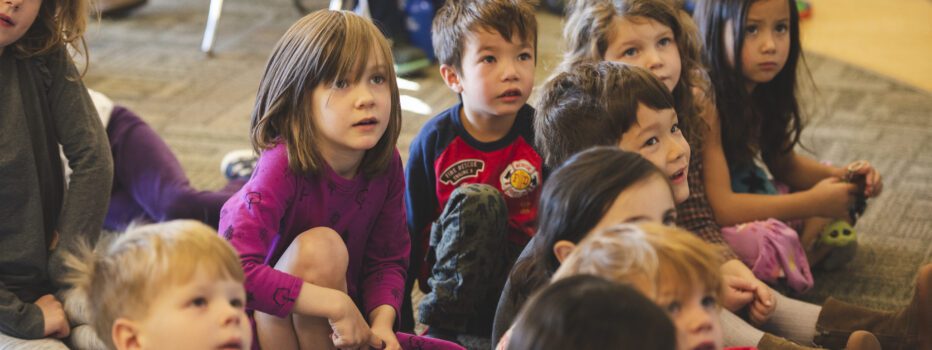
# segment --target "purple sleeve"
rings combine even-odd
[[[304,283],[300,278],[275,269],[266,263],[271,248],[281,231],[280,222],[295,190],[296,177],[288,170],[288,162],[285,147],[281,145],[263,152],[258,162],[254,175],[244,187],[227,201],[223,208],[219,225],[221,234],[229,241],[238,253],[245,273],[245,286],[247,293],[247,307],[256,310],[281,317],[287,316],[291,311]]]
[[[373,309],[383,305],[390,305],[395,309],[396,315],[400,316],[401,305],[410,253],[410,238],[407,230],[404,197],[404,179],[400,157],[397,152],[386,176],[390,178],[387,197],[377,217],[365,249],[365,255],[363,277],[361,288],[366,318]]]

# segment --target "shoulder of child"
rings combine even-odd
[[[459,108],[461,108],[461,104],[458,104],[439,113],[427,121],[422,127],[412,142],[412,146],[417,145],[422,145],[426,142],[433,142],[441,135],[447,133],[455,133],[455,119],[458,115]]]
[[[259,172],[259,169],[289,169],[288,160],[288,146],[283,142],[279,142],[270,148],[261,151],[256,167],[256,172]]]

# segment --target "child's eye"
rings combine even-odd
[[[244,303],[242,299],[238,298],[235,298],[230,300],[230,305],[236,308],[242,308],[244,307]]]
[[[372,83],[379,85],[380,85],[386,82],[387,80],[384,76],[380,75],[375,75],[370,79]]]
[[[349,86],[349,82],[345,79],[340,79],[336,81],[335,81],[333,85],[334,87],[338,89],[342,89],[347,87]]]
[[[788,32],[789,28],[789,26],[788,25],[784,23],[781,23],[777,25],[775,29],[777,33],[784,33]]]
[[[493,56],[485,56],[481,58],[481,61],[487,63],[494,63],[495,61],[495,57]]]
[[[623,56],[628,57],[634,57],[636,54],[637,56],[638,51],[636,48],[629,48],[622,53]]]
[[[656,137],[652,137],[645,141],[644,146],[651,146],[655,145],[659,143],[659,139]]]
[[[705,296],[702,300],[701,302],[704,308],[712,308],[717,307],[717,300],[715,297],[711,296]]]
[[[745,33],[748,34],[752,35],[757,33],[758,31],[758,26],[756,25],[749,25],[745,27]]]
[[[667,37],[666,37],[659,40],[658,43],[659,46],[664,47],[672,43],[672,39]]]
[[[679,302],[675,301],[667,305],[665,309],[668,313],[672,315],[676,315],[681,309],[681,305]]]
[[[525,61],[530,60],[534,57],[531,54],[527,53],[521,53],[518,58],[520,59],[518,60]]]
[[[196,297],[189,302],[190,305],[199,308],[206,307],[208,303],[207,299],[204,297]]]
[[[670,132],[673,134],[680,132],[680,128],[679,128],[678,124],[674,124],[671,128]]]

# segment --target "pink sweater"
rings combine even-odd
[[[396,151],[390,166],[383,175],[370,179],[360,175],[349,181],[341,177],[325,166],[320,175],[297,176],[289,170],[285,144],[280,144],[263,152],[252,177],[244,187],[230,198],[222,208],[219,226],[221,235],[230,241],[239,254],[246,275],[247,308],[283,317],[290,313],[301,290],[303,281],[297,277],[272,268],[297,235],[315,227],[329,227],[341,235],[348,249],[349,259],[346,276],[348,293],[361,307],[364,316],[380,305],[390,305],[400,311],[410,247],[410,242],[406,227],[404,199],[404,180],[400,156]]]

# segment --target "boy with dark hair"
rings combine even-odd
[[[542,159],[534,147],[533,130],[533,108],[525,104],[532,90],[536,60],[537,25],[532,2],[519,0],[468,0],[447,2],[436,14],[433,24],[433,44],[444,83],[460,96],[461,102],[436,116],[424,126],[410,147],[410,157],[406,168],[408,224],[413,243],[409,289],[415,277],[426,294],[419,308],[419,320],[430,326],[427,335],[455,341],[460,333],[488,338],[496,304],[507,274],[519,252],[534,233],[538,199],[543,178]]]

